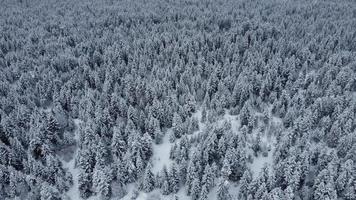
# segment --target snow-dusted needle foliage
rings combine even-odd
[[[296,200],[356,200],[356,0],[60,0],[0,0],[0,200],[76,200],[87,199],[110,200]]]

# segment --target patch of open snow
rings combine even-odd
[[[268,156],[264,157],[260,152],[257,157],[256,156],[250,166],[250,170],[251,169],[253,173],[253,177],[256,178],[259,174],[264,166],[267,165],[268,168],[271,173],[273,162],[273,156],[275,149],[276,143],[276,139],[274,136],[270,136],[267,132],[270,131],[271,124],[281,124],[282,122],[281,118],[276,117],[272,117],[272,119],[269,125],[269,126],[261,136],[261,144],[266,146],[268,150]]]
[[[76,146],[72,159],[67,162],[66,161],[62,161],[63,165],[63,167],[67,169],[70,174],[71,172],[73,180],[73,184],[71,188],[68,190],[67,195],[71,200],[79,200],[83,198],[80,198],[80,194],[78,184],[79,169],[75,167],[75,160],[77,156],[78,150]],[[82,121],[78,119],[74,119],[74,122],[76,127],[74,133],[74,137],[73,137],[77,145],[79,137],[78,128],[80,125],[80,124]]]
[[[224,116],[223,118],[231,123],[231,128],[233,132],[237,134],[239,131],[240,121],[237,117],[237,115],[232,115],[227,112],[229,111],[226,111]]]
[[[203,110],[199,109],[194,113],[192,115],[193,118],[197,118],[199,123],[199,127],[203,126],[205,124],[201,122],[202,116],[202,111]]]
[[[269,170],[271,170],[271,167],[273,163],[273,152],[274,148],[272,148],[271,151],[268,152],[268,156],[266,157],[262,156],[262,154],[260,154],[255,158],[250,166],[251,172],[252,170],[253,178],[254,178],[258,177],[259,173],[260,173],[262,168],[266,165],[267,165]]]
[[[272,123],[273,123],[277,125],[283,124],[283,122],[281,118],[276,117],[272,117]]]
[[[161,171],[165,165],[168,169],[173,161],[169,158],[170,154],[170,151],[173,144],[169,142],[169,132],[172,130],[168,130],[163,139],[161,144],[154,144],[153,147],[152,166],[152,171],[153,173],[157,173]]]
[[[83,121],[79,119],[75,119],[73,120],[76,128],[75,131],[74,138],[77,142],[79,138],[79,133],[77,131],[79,127]]]
[[[79,169],[77,168],[75,168],[75,163],[73,158],[71,161],[66,164],[68,166],[65,166],[72,175],[73,179],[73,185],[69,190],[67,193],[68,197],[73,200],[77,200],[81,199],[80,196],[80,194],[78,184]]]
[[[47,113],[50,113],[52,111],[52,107],[50,106],[47,107],[42,110]]]
[[[137,200],[147,200],[149,195],[149,194],[144,192],[140,192],[136,199]]]
[[[234,199],[239,199],[238,197],[240,190],[240,185],[238,184],[230,184],[229,192],[233,200]],[[216,199],[215,197],[214,199]]]

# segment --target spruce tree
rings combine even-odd
[[[220,178],[218,182],[217,189],[216,199],[219,200],[231,200],[231,196],[228,189],[229,189],[229,183],[226,179],[222,178]]]
[[[147,193],[152,191],[154,188],[155,184],[154,180],[155,180],[153,173],[152,173],[150,165],[149,164],[146,168],[146,170],[143,178],[143,182],[142,185],[143,183],[142,189],[143,187],[143,191],[147,192]]]

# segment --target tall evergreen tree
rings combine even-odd
[[[218,180],[217,191],[217,200],[230,200],[231,198],[231,196],[228,189],[229,189],[229,182],[225,179],[224,178],[220,178],[219,182]]]

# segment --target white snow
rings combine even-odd
[[[226,110],[225,114],[223,118],[224,119],[230,122],[231,124],[231,128],[234,133],[238,134],[239,132],[238,127],[239,129],[240,124],[240,120],[238,119],[236,115],[233,115],[229,114],[227,110]],[[223,122],[222,120],[221,122]]]
[[[253,161],[249,166],[253,173],[253,177],[256,178],[259,174],[262,168],[266,165],[268,166],[269,170],[271,170],[271,167],[273,163],[273,155],[275,148],[275,144],[276,142],[274,136],[270,137],[267,133],[268,132],[271,125],[272,124],[282,124],[282,120],[280,118],[276,117],[273,116],[270,123],[265,131],[261,136],[261,141],[262,145],[265,145],[269,149],[267,158],[266,156],[265,158],[260,152],[257,157],[254,157]],[[240,121],[238,117],[236,115],[232,115],[227,112],[229,111],[226,111],[224,117],[223,115],[223,120],[218,121],[217,124],[220,124],[225,120],[229,121],[231,124],[232,131],[237,134],[239,134]],[[250,137],[256,137],[257,133],[257,129],[256,131],[255,129]],[[253,114],[257,115],[255,116],[262,116],[262,113],[257,112]],[[247,153],[252,154],[252,153],[251,149],[247,149]],[[267,108],[271,111],[272,107]]]
[[[197,118],[199,123],[199,127],[202,127],[204,124],[205,126],[205,124],[201,122],[202,115],[202,111],[203,110],[199,109],[194,113],[192,115],[193,118]]]
[[[149,193],[138,191],[137,184],[133,183],[127,185],[125,189],[127,193],[123,198],[114,197],[111,199],[115,200],[119,199],[126,200],[136,199],[137,200],[154,200],[158,199],[165,200],[171,200],[176,196],[181,200],[189,200],[192,198],[186,195],[185,187],[182,187],[176,194],[162,195],[160,190],[156,189]],[[261,152],[257,157],[254,157],[253,162],[248,165],[253,173],[253,177],[256,178],[259,174],[261,170],[265,165],[272,166],[273,162],[273,154],[275,147],[275,137],[269,137],[266,133],[272,123],[275,124],[282,123],[281,119],[276,117],[272,117],[270,124],[266,130],[261,136],[261,142],[269,147],[268,156],[264,157]],[[171,149],[174,144],[169,142],[169,137],[171,129],[167,129],[161,144],[153,144],[153,155],[151,160],[152,164],[152,172],[155,174],[159,173],[165,165],[168,169],[173,161],[169,158]],[[74,152],[73,158],[67,162],[63,160],[63,165],[73,176],[73,185],[67,193],[71,200],[81,200],[78,185],[78,180],[79,170],[75,166],[75,158],[77,154],[77,148]],[[230,115],[227,110],[224,116],[216,122],[216,126],[220,126],[226,121],[231,122],[232,131],[236,134],[239,134],[240,121],[237,115]],[[190,138],[200,133],[206,126],[206,124],[201,122],[202,112],[200,109],[192,115],[197,118],[199,122],[199,130],[188,136]],[[229,191],[233,199],[238,199],[239,187],[238,183],[231,183]],[[215,186],[209,193],[208,200],[215,200],[217,187]],[[81,121],[77,119],[75,119],[76,130],[74,136],[75,141],[78,141],[79,135],[76,128],[80,125]],[[255,137],[257,132],[255,129],[249,137]],[[91,200],[98,199],[98,196],[93,196],[88,199]],[[251,154],[252,152],[249,148],[247,153]],[[175,141],[179,143],[179,139]],[[260,113],[256,113],[257,116]]]
[[[176,194],[162,195],[160,190],[158,189],[156,189],[149,193],[141,192],[139,192],[139,194],[136,200],[174,200],[174,197],[177,196],[179,200],[191,200],[191,197],[186,195],[186,191],[185,187],[182,187]],[[124,198],[124,200],[128,200],[130,198]],[[213,200],[212,198],[211,200]]]
[[[76,168],[75,167],[74,159],[73,159],[67,163],[66,164],[64,167],[68,169],[68,171],[72,174],[73,178],[73,185],[69,190],[67,193],[67,194],[70,198],[70,199],[74,200],[81,199],[78,187],[78,180],[79,170]],[[76,157],[76,152],[75,155]]]
[[[171,130],[168,130],[163,138],[162,143],[157,145],[158,144],[154,144],[153,147],[152,166],[152,171],[153,173],[157,173],[161,171],[165,165],[168,169],[173,161],[169,158],[170,154],[170,150],[173,144],[169,142],[169,134]]]
[[[168,170],[172,163],[172,161],[169,157],[170,155],[170,151],[174,143],[170,143],[169,138],[170,132],[171,134],[172,129],[168,129],[166,132],[161,144],[154,144],[153,146],[152,167],[152,172],[155,174],[161,171],[165,165],[166,166]],[[192,137],[198,134],[205,126],[205,124],[201,122],[202,112],[200,108],[197,112],[193,113],[192,116],[193,117],[197,118],[199,123],[199,130],[190,135],[187,135],[188,138]],[[176,143],[181,139],[178,139],[174,142]]]
[[[125,188],[125,189],[127,193],[124,197],[120,198],[122,200],[131,200],[133,196],[134,190],[138,189],[137,188],[136,184],[134,183],[130,183],[132,184],[127,184]],[[144,192],[139,192],[142,193]]]
[[[238,197],[240,190],[240,186],[237,184],[231,184],[230,182],[229,194],[231,195],[232,199],[238,199]],[[216,199],[216,191],[215,193],[214,200]],[[212,198],[211,200],[213,200]]]
[[[277,124],[282,124],[282,120],[280,118],[276,117],[272,117],[270,122],[267,128],[263,134],[262,132],[261,139],[261,146],[265,145],[267,147],[268,151],[268,155],[269,156],[265,157],[260,152],[257,157],[255,157],[253,161],[250,165],[250,168],[253,173],[253,178],[257,178],[259,174],[264,166],[268,166],[269,172],[271,172],[273,163],[273,154],[275,150],[276,143],[276,139],[273,135],[271,136],[266,132],[269,132],[272,125],[272,124],[276,125]]]
[[[83,198],[80,198],[80,194],[78,186],[78,182],[79,170],[78,168],[75,168],[75,160],[77,156],[78,151],[76,146],[76,148],[73,155],[71,160],[67,162],[66,161],[62,161],[63,165],[63,167],[67,169],[72,175],[73,179],[73,185],[69,190],[67,193],[67,196],[72,200],[80,200]],[[74,119],[74,122],[76,127],[74,133],[74,140],[76,141],[76,145],[78,143],[79,135],[78,131],[77,131],[79,126],[82,121],[78,119]]]
[[[259,173],[260,173],[262,168],[266,165],[267,165],[268,169],[271,170],[271,167],[273,163],[273,157],[274,145],[272,145],[272,149],[268,152],[268,156],[266,157],[262,156],[261,152],[257,157],[254,158],[254,159],[251,165],[250,163],[250,168],[252,172],[254,178],[258,177]]]

